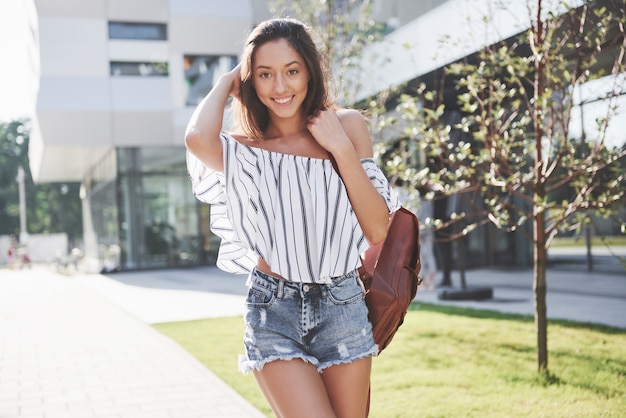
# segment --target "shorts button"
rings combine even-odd
[[[308,292],[310,289],[309,285],[304,285],[303,288],[304,292]]]

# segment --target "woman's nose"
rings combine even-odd
[[[275,77],[274,88],[275,92],[280,93],[284,92],[286,90],[286,86],[287,84],[285,79],[283,75],[278,75]]]

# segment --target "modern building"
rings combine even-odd
[[[82,183],[83,220],[85,256],[99,269],[140,269],[210,263],[215,258],[218,242],[208,229],[209,206],[199,204],[192,194],[185,164],[184,129],[196,104],[210,89],[217,78],[236,64],[245,36],[255,24],[271,16],[269,0],[34,0],[38,14],[41,75],[30,152],[32,174],[36,182],[74,181]],[[408,59],[405,54],[391,54],[393,59],[371,71],[362,91],[364,96],[386,87],[419,77],[475,50],[448,49],[435,60],[440,35],[460,36],[464,31],[463,15],[472,12],[472,4],[486,2],[477,0],[374,0],[374,17],[387,25],[394,47],[384,46],[388,53],[408,41],[414,46]],[[515,239],[487,233],[472,244],[481,255],[477,260],[484,264],[493,263],[495,253],[510,254]],[[520,28],[504,21],[494,41],[518,32]]]

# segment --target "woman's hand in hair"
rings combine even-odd
[[[223,153],[220,137],[224,116],[224,109],[230,96],[239,98],[241,80],[240,63],[234,69],[220,77],[209,93],[196,108],[187,126],[185,134],[185,144],[188,150],[204,163],[203,164],[215,171],[223,171]]]
[[[225,75],[231,79],[231,87],[229,95],[236,98],[239,98],[240,89],[241,81],[241,62],[232,70]]]

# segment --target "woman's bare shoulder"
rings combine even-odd
[[[344,130],[350,139],[361,158],[373,157],[373,148],[366,117],[359,111],[355,109],[347,109],[343,108],[336,111],[336,112]]]
[[[340,120],[344,123],[366,123],[366,118],[362,112],[356,109],[350,108],[336,108],[336,113]]]

